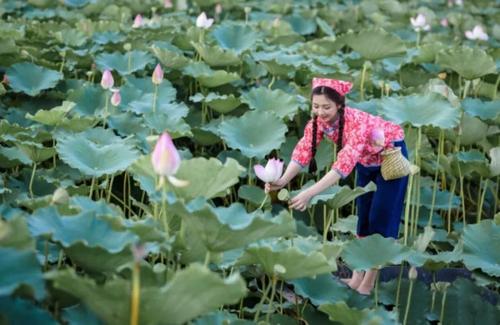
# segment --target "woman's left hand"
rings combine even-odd
[[[304,211],[305,211],[311,198],[311,196],[307,190],[304,190],[290,200],[289,207],[297,210]]]

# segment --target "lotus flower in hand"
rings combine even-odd
[[[257,177],[263,181],[267,183],[271,183],[277,181],[281,176],[283,172],[283,161],[273,158],[267,161],[265,168],[261,165],[254,165],[254,170]]]

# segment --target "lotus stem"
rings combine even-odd
[[[105,105],[103,121],[103,126],[105,129],[106,125],[106,122],[108,114],[108,110],[109,106],[110,96],[109,92],[106,92],[106,96]]]
[[[49,241],[50,240],[46,239],[44,245],[44,270],[47,271],[48,271],[49,265],[48,257],[49,253]]]
[[[447,223],[447,228],[449,234],[451,231],[451,215],[452,207],[451,209],[452,200],[456,187],[457,181],[455,177],[452,181],[450,192],[449,200],[448,204]]]
[[[365,91],[364,86],[366,75],[367,66],[367,62],[365,61],[363,65],[363,68],[361,78],[360,93],[361,97],[361,101],[364,101],[364,93]]]
[[[52,158],[53,158],[53,169],[55,169],[57,165],[57,161],[56,156],[58,155],[54,154]],[[54,149],[56,149],[56,141],[54,138],[53,141],[52,141]]]
[[[95,184],[96,179],[97,178],[93,177],[91,182],[89,194],[89,198],[92,199],[94,186]]]
[[[62,248],[59,252],[58,257],[57,269],[60,269],[62,265],[62,261],[64,256],[64,252]]]
[[[272,286],[271,297],[269,302],[269,306],[268,311],[266,317],[266,322],[269,323],[269,319],[271,314],[271,312],[269,309],[271,309],[273,304],[273,300],[275,295],[276,289],[277,278],[275,274],[273,274],[272,279]]]
[[[275,75],[273,75],[271,81],[268,86],[268,89],[272,89],[272,87],[274,83],[276,78]]]
[[[128,188],[127,186],[128,194],[127,200],[129,213],[129,218],[130,216],[130,211],[132,211],[131,188],[131,178],[129,173],[127,173],[127,178]]]
[[[127,173],[125,170],[125,172],[123,175],[123,182],[122,191],[123,205],[124,205],[123,210],[125,213],[125,206],[128,207],[127,200],[127,189],[126,191],[127,183]]]
[[[140,297],[140,266],[138,261],[134,262],[132,277],[132,285],[131,302],[130,321],[130,325],[139,325],[139,319]]]
[[[430,209],[428,225],[431,226],[432,224],[432,219],[433,215],[436,196],[437,188],[437,182],[440,166],[440,164],[441,148],[444,136],[444,131],[442,130],[441,129],[439,137],[438,150],[437,159],[436,172],[435,170],[433,189],[432,198],[431,209]]]
[[[154,87],[153,105],[152,110],[153,114],[157,113],[156,112],[156,108],[158,92],[158,84],[155,84]]]
[[[132,52],[128,51],[128,72],[131,73],[131,66],[132,60],[131,53]]]
[[[444,315],[446,299],[447,291],[445,287],[443,294],[441,304],[440,320],[440,324],[443,324]]]
[[[208,266],[210,262],[211,254],[209,250],[208,249],[205,255],[205,259],[204,263],[205,267],[209,267]]]
[[[30,197],[32,198],[34,197],[33,190],[33,184],[37,167],[37,163],[35,162],[34,161],[30,180],[29,185],[29,189]]]
[[[403,323],[403,325],[406,325],[409,313],[411,303],[413,287],[415,280],[411,279],[410,282],[408,294],[407,301],[404,318]]]
[[[284,281],[281,281],[280,292],[280,314],[283,314],[283,295]]]
[[[106,202],[109,203],[110,201],[111,195],[114,179],[114,175],[112,175],[110,180],[109,183],[106,199]]]
[[[477,223],[479,223],[481,220],[483,207],[485,199],[485,196],[488,189],[488,180],[487,178],[484,182],[484,186],[483,184],[484,189],[482,193],[481,198],[479,202],[477,219]],[[494,211],[496,211],[495,209]],[[480,183],[481,185],[481,182]]]
[[[460,184],[460,191],[462,210],[462,215],[464,227],[466,224],[466,213],[465,204],[464,185],[464,178],[461,172],[460,163],[458,163],[458,167]]]
[[[167,237],[169,237],[169,227],[167,217],[166,197],[166,182],[163,182],[162,191],[162,218],[164,226],[164,229]]]
[[[496,81],[495,86],[493,89],[492,100],[494,101],[496,99],[497,91],[498,87],[500,83],[500,74],[499,74]]]
[[[470,87],[471,81],[469,80],[465,80],[464,93],[463,91],[462,99],[465,99],[468,93]]]
[[[258,208],[258,210],[262,209],[262,208],[267,200],[269,196],[270,195],[266,193],[264,199]]]
[[[420,46],[421,33],[420,30],[418,31],[417,32],[416,47],[419,48]]]
[[[65,63],[66,53],[64,52],[62,52],[62,60],[59,71],[62,75],[63,71]]]
[[[409,175],[409,184],[407,188],[406,203],[405,207],[404,224],[404,244],[407,245],[408,241],[408,230],[409,226],[410,208],[410,204],[412,196],[413,180],[413,175]]]
[[[248,185],[252,185],[252,177],[251,173],[252,163],[252,158],[249,158],[248,175]]]
[[[335,211],[334,209],[331,209],[331,211],[327,222],[326,223],[323,233],[323,241],[324,243],[328,240],[327,239],[328,232],[333,220]],[[326,214],[325,212],[324,219],[326,219]]]
[[[257,311],[254,317],[254,322],[256,322],[257,321],[261,311],[262,307],[263,304],[272,286],[272,282],[270,281],[263,293],[263,294],[260,301],[259,300]],[[264,278],[265,280],[265,277]],[[263,282],[264,284],[264,281]]]
[[[398,278],[397,291],[396,295],[395,304],[396,308],[399,308],[399,306],[400,290],[401,286],[402,276],[404,268],[404,262],[401,262],[399,275]]]
[[[414,216],[415,220],[413,226],[415,230],[414,230],[413,234],[416,235],[417,231],[417,227],[419,218],[420,202],[420,173],[417,174],[415,185],[416,183],[416,205],[415,214]],[[421,167],[421,161],[420,152],[422,140],[422,128],[418,126],[418,133],[416,149],[415,155],[416,161],[417,166]]]
[[[375,302],[375,306],[378,307],[379,303],[378,293],[379,285],[380,269],[378,269],[377,272],[375,282],[374,298]]]

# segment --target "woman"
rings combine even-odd
[[[401,147],[402,154],[407,157],[403,128],[398,125],[362,111],[345,106],[345,94],[350,91],[352,84],[345,81],[315,77],[312,82],[312,107],[313,119],[307,123],[303,136],[297,144],[293,152],[291,161],[282,177],[274,183],[266,183],[265,187],[266,191],[278,190],[283,187],[295,177],[303,167],[310,163],[323,136],[326,136],[337,143],[337,159],[333,164],[331,170],[312,186],[302,191],[290,201],[290,207],[304,212],[311,198],[349,175],[355,167],[358,173],[356,186],[364,186],[372,180],[377,186],[377,190],[363,195],[357,199],[358,216],[357,235],[361,237],[377,233],[385,237],[398,238],[399,226],[408,177],[387,181],[383,179],[380,171],[381,159],[380,153],[385,149],[396,146]],[[352,279],[344,279],[349,286],[362,294],[370,294],[375,282],[377,270],[370,270],[365,273],[354,271]],[[315,164],[311,163],[310,170],[315,168]]]

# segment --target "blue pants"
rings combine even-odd
[[[377,191],[367,193],[357,198],[358,219],[357,230],[358,236],[366,236],[377,233],[385,237],[398,238],[399,228],[408,180],[408,176],[393,180],[385,181],[380,173],[380,166],[374,166],[366,167],[358,163],[356,166],[357,173],[357,186],[365,186],[372,180],[377,186]],[[396,141],[393,145],[401,147],[401,151],[404,156],[408,157],[407,149],[404,141]]]

